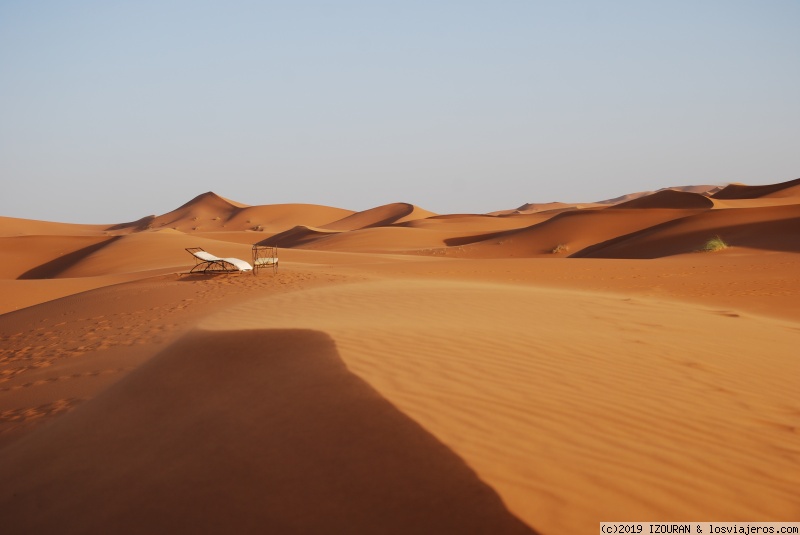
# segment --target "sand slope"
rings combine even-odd
[[[381,206],[353,214],[339,220],[324,225],[324,229],[335,230],[354,230],[372,227],[386,226],[388,225],[427,218],[436,214],[407,203],[394,203]]]
[[[800,179],[796,179],[791,181],[775,184],[755,186],[750,186],[742,184],[731,184],[711,196],[716,199],[752,199],[768,197],[769,198],[792,197],[800,196]]]
[[[0,504],[6,529],[44,533],[223,533],[533,533],[509,514],[498,497],[458,457],[345,368],[330,337],[311,331],[197,333],[183,340],[92,402],[6,449],[0,463],[4,481],[0,487]]]
[[[714,202],[704,195],[690,192],[685,192],[674,190],[663,190],[658,192],[617,204],[612,207],[613,209],[636,208],[642,209],[655,208],[696,209],[709,209],[714,207]]]
[[[442,215],[400,223],[397,226],[435,230],[452,230],[460,233],[471,232],[476,234],[523,228],[546,220],[556,215],[557,211],[550,211],[545,213],[523,214],[515,214],[502,216],[475,214],[464,214]]]
[[[459,231],[431,230],[392,226],[394,227],[367,228],[348,232],[317,234],[314,239],[302,244],[303,249],[335,251],[393,253],[445,247],[447,240],[461,234]]]
[[[236,257],[250,262],[251,250],[250,246],[209,239],[194,235],[189,235],[176,231],[166,229],[123,236],[108,242],[106,246],[77,262],[59,274],[60,277],[83,277],[114,273],[125,273],[161,270],[181,271],[192,267],[195,263],[191,255],[184,250],[188,247],[200,247],[220,257]]]
[[[718,236],[731,246],[780,251],[800,252],[800,204],[785,206],[719,210],[711,211],[672,221],[647,229],[616,238],[578,252],[575,256],[602,258],[652,258],[700,251],[709,239]]]
[[[345,216],[354,212],[347,210],[319,205],[301,204],[280,204],[276,205],[255,206],[244,209],[229,219],[226,223],[225,230],[242,228],[240,229],[257,230],[267,233],[276,233],[300,225],[320,226],[331,221]]]
[[[697,210],[687,209],[667,209],[653,208],[646,210],[605,208],[562,213],[541,223],[519,230],[508,231],[487,236],[478,236],[475,242],[464,247],[467,255],[477,257],[521,257],[541,255],[552,255],[555,248],[560,245],[566,246],[568,254],[579,251],[591,245],[661,223],[694,214]],[[465,245],[465,240],[453,241],[452,245]]]
[[[686,186],[676,186],[664,188],[654,191],[644,191],[625,194],[617,197],[600,201],[596,204],[605,205],[616,205],[631,201],[665,191],[684,192],[698,194],[705,196],[709,196],[723,188],[719,186],[709,185],[690,185]]]
[[[11,237],[0,237],[0,250],[2,250],[2,262],[0,262],[0,279],[26,279],[49,278],[55,276],[68,266],[82,258],[90,255],[92,251],[99,249],[116,238],[104,236],[92,236],[76,235],[72,236],[34,235]]]
[[[547,212],[556,213],[566,211],[595,207],[600,205],[600,203],[574,203],[550,202],[548,203],[526,203],[512,210],[507,210],[492,212],[492,215],[512,215],[529,214]]]
[[[5,217],[0,216],[0,236],[5,237],[39,235],[54,235],[69,236],[96,235],[106,230],[109,225],[88,225],[64,223]]]
[[[465,459],[483,480],[495,487],[514,513],[545,533],[580,533],[595,529],[600,519],[677,520],[702,517],[735,520],[763,518],[790,520],[800,513],[795,498],[800,475],[795,469],[800,458],[796,432],[800,407],[791,393],[797,386],[800,364],[794,355],[800,332],[796,327],[737,315],[718,314],[679,305],[610,296],[568,293],[493,284],[431,282],[400,280],[320,289],[251,301],[205,321],[204,328],[215,330],[310,328],[322,330],[334,339],[346,365]],[[266,317],[261,311],[278,307],[284,314]]]

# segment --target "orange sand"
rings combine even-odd
[[[768,186],[688,187],[626,196],[604,203],[527,205],[489,215],[438,215],[402,202],[359,212],[312,205],[247,206],[207,192],[168,214],[116,225],[76,225],[0,217],[0,512],[4,533],[580,533],[596,531],[599,521],[800,520],[800,397],[800,306],[800,190],[796,181]],[[249,259],[253,243],[280,243],[278,274],[185,275],[194,262],[183,248],[199,246],[217,255]],[[717,253],[697,252],[717,234],[732,247]]]

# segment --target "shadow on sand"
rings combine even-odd
[[[95,399],[0,449],[0,515],[6,533],[237,533],[526,534],[535,533],[508,511],[495,491],[480,480],[464,461],[345,367],[330,336],[311,330],[278,330],[272,331],[192,332]]]
[[[34,279],[47,279],[56,277],[77,263],[121,238],[119,235],[108,239],[66,254],[59,256],[52,260],[31,269],[18,276],[18,280]]]

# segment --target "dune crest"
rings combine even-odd
[[[274,205],[255,206],[244,209],[236,214],[227,221],[226,228],[254,230],[266,233],[275,233],[285,231],[297,226],[303,225],[313,227],[319,227],[330,221],[352,214],[351,210],[308,204],[278,204]]]
[[[180,211],[192,209],[203,209],[212,210],[236,208],[240,209],[248,207],[249,205],[228,199],[210,191],[199,195],[177,208],[176,211]]]
[[[738,199],[747,199],[792,197],[800,197],[800,178],[791,181],[767,185],[751,186],[740,184],[731,184],[712,195],[712,198],[725,200]]]
[[[97,225],[65,223],[17,218],[0,216],[0,237],[8,237],[38,235],[65,236],[90,235],[95,235],[106,230],[107,225]]]
[[[337,234],[341,231],[324,228],[317,228],[304,225],[298,225],[291,229],[274,235],[263,241],[263,243],[284,248],[300,247],[313,242],[320,238]]]
[[[676,186],[664,188],[654,191],[644,191],[626,194],[614,198],[601,201],[597,204],[608,205],[617,205],[642,198],[648,196],[666,191],[672,191],[688,193],[693,193],[708,196],[722,189],[720,186],[708,185],[689,185],[687,186]]]
[[[433,213],[408,203],[392,203],[355,213],[336,221],[324,225],[324,229],[346,231],[383,226],[432,217],[437,214]]]
[[[693,209],[714,208],[714,202],[706,196],[696,193],[667,189],[613,205],[610,209],[616,209],[635,208],[639,209],[658,208],[687,209]]]
[[[111,226],[107,230],[119,232],[138,232],[153,229],[173,229],[188,233],[209,232],[229,232],[250,230],[271,233],[280,232],[301,224],[319,226],[352,214],[351,210],[308,204],[283,204],[252,206],[227,199],[212,192],[207,192],[196,197],[174,210],[159,216],[148,216],[134,222]]]

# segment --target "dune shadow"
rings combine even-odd
[[[722,223],[716,226],[700,230],[689,230],[671,235],[667,232],[671,230],[683,226],[689,218],[669,221],[592,245],[574,253],[571,257],[586,258],[652,259],[701,251],[705,242],[715,235],[723,237],[730,245],[780,252],[800,252],[800,235],[796,231],[800,226],[800,217],[790,217],[776,220],[749,222],[740,224]]]
[[[347,369],[329,335],[311,330],[192,332],[95,399],[0,450],[0,512],[6,533],[233,533],[530,534],[535,532],[509,512],[495,491],[480,480],[463,460]]]
[[[156,219],[156,215],[148,215],[135,221],[117,224],[110,226],[106,229],[107,231],[130,230],[137,232],[147,230]]]
[[[116,236],[108,239],[60,256],[52,260],[31,269],[18,276],[18,280],[29,279],[43,279],[54,278],[82,260],[117,240],[122,236]]]
[[[400,219],[409,215],[414,212],[414,205],[407,203],[397,203],[396,206],[398,209],[396,213],[393,213],[386,217],[373,222],[361,227],[363,229],[372,228],[376,228],[391,225]]]
[[[470,244],[488,240],[501,238],[507,236],[512,235],[518,231],[518,229],[508,230],[472,235],[448,238],[443,240],[445,244],[449,247],[469,245]]]
[[[755,199],[759,198],[798,186],[800,186],[800,178],[788,181],[774,184],[751,186],[741,184],[730,184],[725,187],[711,196],[712,198],[724,200],[737,199]]]

